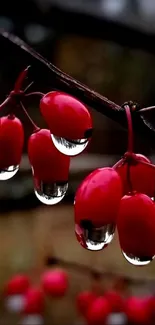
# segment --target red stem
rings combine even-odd
[[[15,93],[19,93],[20,89],[21,91],[22,84],[26,77],[29,69],[30,67],[29,65],[27,68],[20,73],[15,83],[14,90]]]
[[[133,133],[132,120],[130,108],[128,105],[125,105],[125,109],[128,125],[128,152],[131,152],[132,154],[133,150]]]
[[[35,132],[40,130],[40,129],[34,122],[28,113],[24,106],[22,102],[20,102],[21,107],[23,111],[29,120],[33,127]]]

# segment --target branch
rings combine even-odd
[[[131,284],[142,285],[147,284],[151,284],[154,288],[154,281],[153,277],[151,278],[139,278],[132,276],[126,276],[122,273],[117,272],[113,271],[106,270],[100,271],[98,269],[94,268],[92,268],[86,265],[64,260],[65,259],[58,258],[54,256],[47,256],[45,260],[45,265],[48,267],[56,266],[60,266],[76,272],[80,273],[84,275],[91,276],[92,278],[96,277],[100,278],[104,278],[107,276],[117,277],[122,278]]]
[[[90,89],[86,86],[70,76],[63,72],[38,53],[21,39],[14,35],[0,29],[0,36],[6,39],[10,42],[29,54],[30,56],[34,58],[45,66],[50,70],[52,84],[57,85],[59,90],[67,92],[67,93],[76,97],[88,106],[94,109],[107,117],[120,124],[123,128],[127,128],[127,123],[125,111],[122,107],[116,104],[105,97],[94,91]],[[155,148],[155,132],[151,128],[151,126],[146,125],[141,117],[140,111],[133,111],[132,114],[133,125],[134,131],[140,135],[145,143],[146,146],[151,146]],[[145,109],[142,113],[145,115]]]

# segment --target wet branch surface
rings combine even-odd
[[[14,45],[15,49],[17,46],[21,51],[21,56],[24,50],[29,56],[29,60],[33,59],[41,64],[42,68],[46,67],[49,73],[51,84],[51,86],[67,93],[74,96],[93,109],[111,119],[117,123],[124,128],[127,128],[127,124],[125,112],[123,108],[115,103],[111,101],[107,98],[94,91],[90,89],[85,85],[63,72],[51,63],[22,40],[18,37],[5,31],[0,30],[0,37],[4,39],[9,43]],[[133,123],[134,131],[142,138],[144,142],[144,146],[155,148],[155,132],[149,127],[143,121],[139,112],[134,111],[132,114]],[[143,116],[145,116],[145,112],[143,110]],[[148,110],[147,113],[148,116]]]

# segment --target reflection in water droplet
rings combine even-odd
[[[43,317],[40,315],[34,314],[30,315],[32,314],[28,315],[25,315],[21,320],[19,324],[20,325],[43,325],[44,323]]]
[[[147,265],[153,260],[155,256],[151,257],[144,256],[142,257],[138,257],[131,255],[133,254],[128,254],[123,251],[122,250],[123,255],[128,262],[136,266],[143,266]]]
[[[43,204],[50,205],[54,205],[60,202],[64,197],[67,191],[68,187],[68,182],[60,183],[45,183],[35,178],[34,181],[34,191],[36,196]]]
[[[19,169],[19,165],[15,165],[17,166],[10,166],[2,170],[0,170],[0,180],[6,180],[10,179],[17,173]]]
[[[21,312],[23,310],[25,303],[25,297],[22,295],[14,295],[12,296],[8,296],[5,301],[5,305],[7,310],[11,312]]]
[[[69,156],[74,156],[79,154],[85,149],[89,142],[89,140],[87,139],[68,140],[67,139],[55,136],[52,134],[51,133],[51,137],[54,144],[57,149],[62,153]]]
[[[150,200],[155,201],[155,198],[153,197],[150,198],[152,199]]]
[[[111,224],[106,225],[100,228],[95,228],[86,223],[88,222],[87,221],[82,223],[82,226],[80,226],[76,224],[75,227],[75,231],[77,238],[81,245],[89,250],[94,251],[98,251],[103,249],[107,247],[107,246],[112,240],[114,236],[115,230],[115,225]]]

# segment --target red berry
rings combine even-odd
[[[73,97],[65,93],[63,93],[56,91],[47,93],[40,101],[40,106],[41,112],[47,124],[50,129],[51,133],[59,137],[62,137],[68,139],[73,139],[75,140],[80,139],[87,138],[86,134],[88,130],[92,128],[92,122],[90,114],[86,107],[80,101]]]
[[[44,294],[39,288],[31,287],[33,288],[29,288],[25,295],[25,304],[23,312],[25,314],[42,314],[44,310]]]
[[[101,249],[108,243],[112,240],[114,233],[117,216],[122,195],[122,187],[121,180],[119,176],[116,171],[112,168],[102,168],[94,171],[86,177],[78,189],[75,198],[74,211],[75,209],[75,230],[78,236],[82,241],[85,240],[86,245],[88,249],[96,250]]]
[[[147,264],[151,261],[155,254],[155,206],[152,200],[147,196],[143,194],[139,194],[124,196],[121,201],[119,213],[117,221],[117,225],[121,249],[125,253],[125,257],[133,264],[138,265],[143,265]]]
[[[50,131],[46,129],[41,129],[41,130],[37,132],[32,134],[29,139],[28,146],[28,154],[31,166],[33,167],[33,169],[35,177],[39,178],[40,179],[44,182],[50,183],[51,182],[61,182],[68,181],[68,174],[69,170],[70,158],[61,154],[55,147],[52,142],[51,138]]]
[[[120,313],[124,312],[125,305],[123,297],[117,292],[115,291],[110,290],[112,291],[109,291],[105,293],[105,297],[108,301],[111,307],[113,313]]]
[[[90,138],[92,134],[92,122],[90,114],[86,107],[78,100],[71,96],[67,94],[56,91],[54,91],[47,94],[41,99],[40,106],[41,112],[51,132],[51,136],[54,144],[59,151],[64,154],[70,156],[74,156],[79,154],[87,147]]]
[[[29,279],[26,275],[22,275],[18,274],[20,275],[16,275],[10,279],[7,283],[5,287],[4,292],[6,296],[13,295],[17,295],[24,294],[27,290],[28,289],[30,284]]]
[[[96,299],[96,295],[92,292],[88,291],[84,291],[77,295],[76,302],[77,308],[81,315],[86,315],[88,309],[95,300]]]
[[[149,324],[150,318],[150,316],[147,301],[144,299],[136,297],[132,297],[128,299],[126,303],[126,314],[128,318],[129,322],[139,325],[144,325]]]
[[[149,297],[147,301],[148,303],[148,308],[150,316],[150,318],[153,322],[154,325],[155,317],[155,296],[154,295],[150,297]]]
[[[44,290],[46,294],[51,296],[54,297],[62,297],[66,294],[68,287],[68,275],[64,270],[58,269],[54,269],[56,270],[49,270],[45,272],[42,276],[41,282]]]
[[[18,118],[9,115],[9,116],[2,117],[0,120],[0,171],[3,173],[0,175],[0,179],[8,179],[15,175],[19,168],[19,165],[21,160],[24,141],[24,132],[22,124]]]
[[[153,197],[155,193],[155,170],[154,170],[150,167],[146,165],[144,165],[139,162],[139,163],[132,164],[130,167],[130,178],[133,189],[134,190],[140,193],[143,193],[151,197]],[[123,163],[125,162],[122,158],[115,166],[116,171],[118,172],[122,180],[123,184],[123,191],[124,195],[128,193],[130,189],[128,182],[127,173],[127,163]],[[145,162],[150,163],[150,160],[146,157],[140,154],[136,154],[137,158],[141,161]]]
[[[61,201],[65,194],[67,190],[68,184],[68,177],[70,161],[69,157],[62,154],[56,149],[51,139],[50,131],[46,129],[41,130],[32,134],[29,139],[28,146],[28,154],[30,163],[32,167],[34,179],[34,183],[36,196],[40,199],[40,201],[46,204],[55,204]]]
[[[90,306],[88,309],[86,316],[86,318],[88,325],[102,325],[106,322],[107,318],[111,311],[110,305],[106,299],[102,297],[98,297]]]

